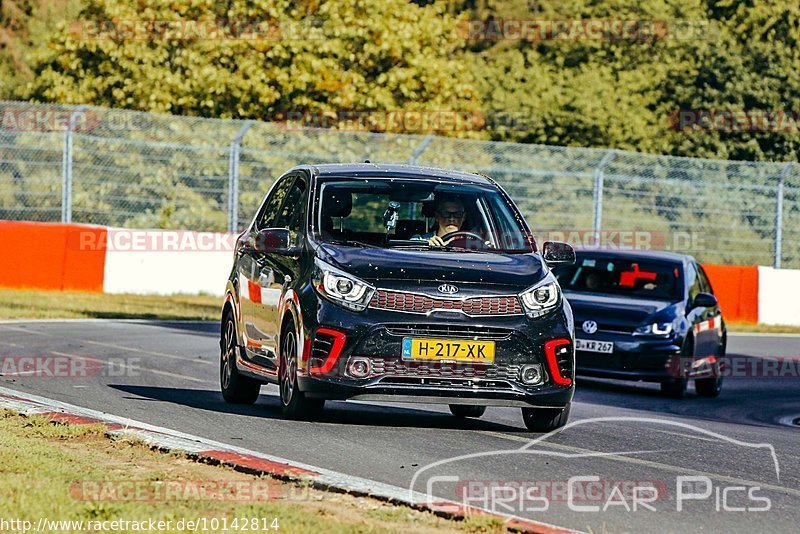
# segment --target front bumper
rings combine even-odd
[[[314,324],[304,323],[304,334],[309,341],[309,350],[300,366],[298,385],[309,397],[327,399],[530,407],[564,407],[574,395],[574,379],[568,386],[555,384],[544,351],[544,344],[552,339],[563,338],[573,342],[570,309],[559,310],[544,318],[530,319],[523,315],[510,315],[474,318],[451,312],[438,312],[425,316],[373,309],[356,314],[319,299],[313,311]],[[406,337],[424,337],[469,340],[494,341],[496,349],[493,365],[413,360],[402,359],[402,340]],[[315,337],[319,328],[335,330],[345,335],[345,341],[335,365],[325,374],[311,371],[322,363],[315,355]],[[526,386],[519,379],[521,366],[538,363],[544,372],[542,384]],[[348,370],[352,357],[370,361],[370,374],[363,378],[354,378]],[[568,364],[563,368],[565,376],[574,377],[574,355],[570,349]]]
[[[517,407],[549,407],[562,408],[571,400],[574,393],[574,386],[568,387],[543,386],[532,390],[508,389],[497,389],[482,387],[472,387],[460,380],[439,379],[427,384],[421,383],[404,385],[400,384],[383,384],[379,381],[371,384],[365,384],[312,377],[298,377],[299,387],[310,397],[323,399],[442,404],[456,404]]]
[[[578,339],[613,342],[613,353],[608,354],[580,350],[576,351],[576,373],[585,376],[650,381],[660,381],[675,378],[674,363],[681,353],[681,340],[675,337],[669,338],[640,337],[626,334],[615,334],[598,332],[592,335],[577,335]]]

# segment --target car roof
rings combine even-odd
[[[319,177],[334,176],[340,177],[345,176],[360,177],[390,175],[410,179],[429,179],[433,178],[444,182],[457,183],[466,183],[484,185],[496,185],[488,176],[466,172],[411,165],[366,163],[357,164],[326,164],[310,165],[300,167],[310,170],[312,174]]]
[[[668,251],[652,250],[609,250],[587,249],[576,249],[577,254],[585,253],[605,257],[609,257],[646,260],[665,261],[684,263],[694,261],[693,256]]]

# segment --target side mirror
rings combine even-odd
[[[285,228],[268,228],[260,231],[253,236],[251,243],[251,248],[258,252],[285,255],[296,255],[299,251],[299,247],[291,247],[291,240],[290,231]]]
[[[552,241],[554,242],[545,242],[543,246],[542,253],[543,258],[549,266],[560,265],[570,265],[576,263],[576,255],[572,246],[566,243]]]
[[[712,308],[717,306],[718,302],[717,298],[713,295],[708,293],[703,293],[701,292],[696,295],[692,303],[692,308]]]

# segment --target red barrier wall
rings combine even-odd
[[[71,224],[0,221],[0,287],[20,289],[75,290],[95,292],[103,292],[107,229],[103,227]],[[759,282],[758,268],[754,266],[729,266],[704,264],[704,268],[710,279],[726,320],[732,322],[758,323]]]
[[[731,266],[707,264],[702,265],[709,278],[720,305],[724,318],[728,322],[751,323],[758,323],[758,317],[759,283],[757,266]]]
[[[95,243],[105,242],[106,228],[82,225],[6,221],[0,221],[0,287],[20,289],[73,290],[96,292],[102,292],[105,261],[105,247],[95,247],[91,250],[82,250],[80,246],[81,238],[94,233],[96,237]]]

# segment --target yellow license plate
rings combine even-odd
[[[486,342],[466,340],[452,340],[429,338],[411,338],[405,337],[402,344],[402,359],[439,360],[492,364],[495,357],[495,341]]]

